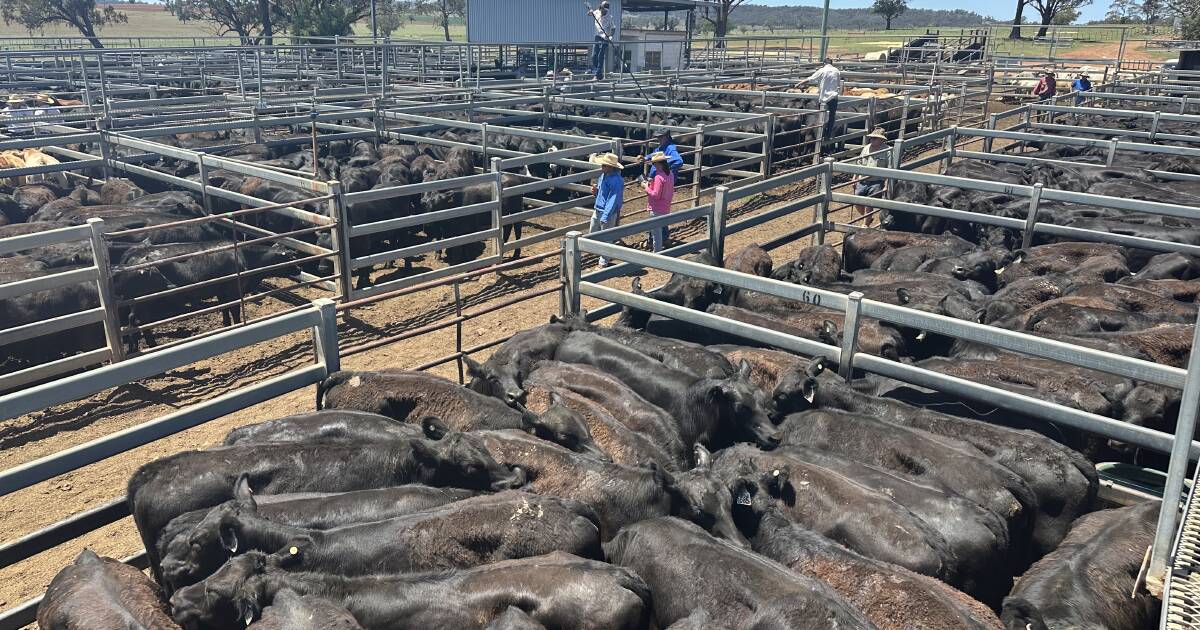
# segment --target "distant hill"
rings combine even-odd
[[[782,30],[818,29],[821,21],[821,8],[814,6],[768,6],[745,4],[736,8],[731,15],[731,27],[746,26],[757,28],[771,27]],[[893,28],[912,28],[933,26],[948,27],[972,27],[992,23],[989,19],[980,14],[964,10],[937,10],[909,8],[905,13],[893,20]],[[885,24],[883,18],[866,8],[850,9],[831,9],[830,14],[830,29],[881,30]],[[636,18],[635,22],[639,24],[644,21],[661,24],[661,18]],[[707,24],[703,19],[697,18],[698,27]]]

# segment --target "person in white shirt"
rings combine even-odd
[[[828,114],[824,129],[824,135],[825,143],[828,144],[833,135],[839,98],[842,88],[840,70],[834,66],[830,58],[826,58],[823,67],[817,70],[808,78],[801,83],[806,84],[817,83],[819,102]]]
[[[883,127],[876,127],[866,138],[858,161],[861,165],[876,168],[888,168],[887,138]],[[867,177],[856,183],[854,192],[856,196],[879,197],[885,191],[886,180],[876,177]],[[861,217],[867,214],[868,208],[863,205],[855,205],[855,218]],[[874,216],[867,216],[865,226],[870,227],[874,221]]]
[[[615,31],[613,19],[610,13],[610,3],[606,0],[600,4],[598,9],[588,11],[588,18],[592,23],[595,33],[592,54],[592,64],[591,71],[597,81],[603,79],[608,48]]]

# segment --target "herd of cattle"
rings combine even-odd
[[[1142,628],[1155,618],[1158,601],[1147,595],[1129,596],[1158,512],[1154,503],[1098,511],[1096,469],[1082,454],[1039,434],[922,408],[874,394],[825,372],[823,362],[771,349],[729,344],[702,346],[620,326],[602,327],[569,317],[517,334],[483,363],[467,361],[474,380],[466,387],[431,375],[399,370],[337,372],[318,386],[316,411],[234,429],[220,447],[180,453],[142,466],[129,482],[128,499],[155,578],[86,551],[53,580],[37,615],[42,628],[231,628],[749,628]]]

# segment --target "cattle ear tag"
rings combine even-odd
[[[737,498],[736,503],[743,506],[748,506],[752,505],[752,499],[750,494],[748,490],[742,489]]]
[[[248,626],[254,621],[254,614],[253,610],[247,607],[244,613],[244,618],[243,620],[245,625]]]
[[[298,547],[294,546],[291,546],[288,551],[290,555],[294,556],[298,555],[299,551]]]

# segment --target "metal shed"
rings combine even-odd
[[[577,0],[467,0],[467,38],[470,43],[499,44],[553,43],[560,44],[591,42],[595,32],[591,19],[587,16],[584,3]],[[619,41],[623,0],[609,0]],[[593,0],[589,4],[596,6],[600,0]]]

